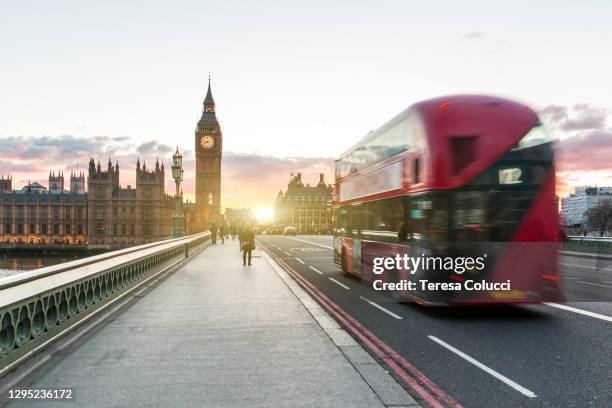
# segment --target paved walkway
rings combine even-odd
[[[243,267],[237,242],[229,240],[224,244],[208,248],[64,357],[28,386],[33,389],[73,387],[76,398],[76,404],[59,403],[55,405],[45,402],[43,406],[121,407],[380,407],[390,404],[379,391],[375,392],[265,259],[255,250],[252,267]],[[397,404],[414,402],[406,394],[397,396],[399,386],[389,378]],[[382,369],[370,359],[369,364]]]

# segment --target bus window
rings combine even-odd
[[[486,239],[485,229],[486,215],[485,209],[486,205],[485,201],[486,197],[484,192],[476,191],[466,191],[462,192],[456,192],[453,194],[452,211],[452,225],[454,233],[454,239],[458,241],[480,241]]]
[[[348,235],[349,231],[348,227],[349,221],[348,209],[344,207],[338,207],[336,217],[337,217],[336,224],[336,228],[338,233],[343,236]]]

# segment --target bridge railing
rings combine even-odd
[[[123,249],[39,269],[0,279],[0,378],[28,358],[98,312],[157,276],[177,266],[207,246],[210,240],[210,232]]]
[[[606,255],[612,255],[612,237],[595,237],[573,236],[568,236],[567,241],[562,243],[560,247],[564,250],[567,250],[583,252],[600,253]]]

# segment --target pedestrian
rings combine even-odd
[[[211,224],[210,228],[211,238],[211,242],[212,244],[216,244],[217,230],[217,228],[215,224]]]
[[[399,227],[397,235],[397,240],[400,242],[406,242],[407,240],[408,232],[406,226],[405,221],[400,221]]]
[[[249,223],[247,223],[244,227],[240,233],[240,237],[241,247],[243,254],[243,265],[247,265],[247,258],[248,260],[248,265],[251,266],[251,254],[253,249],[255,249],[255,236]]]
[[[226,224],[222,223],[219,228],[219,232],[221,239],[223,245],[224,243],[226,234],[226,230],[225,225]]]

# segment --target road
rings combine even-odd
[[[463,407],[612,407],[612,303],[603,302],[481,307],[445,308],[424,307],[411,303],[397,303],[354,278],[344,276],[333,263],[332,238],[325,236],[258,236],[258,241],[273,257],[278,259],[338,306],[338,310],[354,317],[354,325],[381,341],[380,347],[388,347],[399,354],[394,361],[405,361],[404,367],[414,367],[412,378],[417,378],[417,386],[410,386],[408,380],[402,383],[415,395],[415,389],[430,381],[430,389],[440,388],[440,393],[430,392],[437,399],[429,405],[450,406],[455,401]],[[578,256],[561,256],[561,263],[570,293],[582,294],[582,288],[594,288],[606,299],[612,294],[612,281],[605,269],[612,268]],[[387,366],[397,376],[392,363]]]

